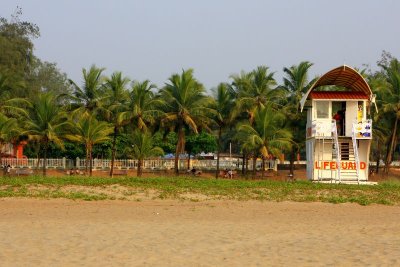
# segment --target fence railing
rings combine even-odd
[[[46,159],[46,168],[51,169],[86,169],[86,160],[78,158],[74,160],[70,159],[63,158],[59,159]],[[1,166],[9,165],[13,168],[28,168],[30,169],[43,168],[44,161],[43,159],[29,158],[20,159],[12,158],[1,158]],[[174,169],[174,159],[148,159],[143,161],[143,169],[156,170],[170,170]],[[217,164],[217,160],[201,159],[190,159],[190,168],[195,168],[201,170],[216,170]],[[138,165],[138,160],[128,159],[116,159],[114,162],[114,169],[137,169]],[[243,165],[243,159],[221,160],[220,162],[220,169],[241,169]],[[111,168],[111,159],[92,159],[92,168],[95,170],[106,170]],[[277,170],[277,161],[273,160],[267,160],[265,163],[265,169]],[[189,167],[187,159],[179,159],[179,170],[185,170]],[[260,171],[262,164],[262,160],[258,159],[256,162],[256,168]],[[248,161],[248,170],[252,170],[253,166],[252,161]]]

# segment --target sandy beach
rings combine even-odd
[[[387,265],[394,266],[400,264],[400,206],[394,206],[343,204],[276,202],[236,201],[207,201],[199,202],[164,200],[155,200],[138,202],[124,201],[109,201],[87,202],[58,199],[50,200],[22,199],[0,199],[0,266],[264,266],[320,266],[324,265],[347,266]]]

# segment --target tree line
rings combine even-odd
[[[129,157],[138,159],[138,176],[142,173],[143,159],[171,152],[175,155],[175,174],[179,174],[178,165],[179,155],[183,153],[196,154],[202,151],[217,151],[217,166],[216,177],[218,178],[220,153],[227,151],[229,144],[233,144],[234,152],[242,155],[244,161],[242,172],[246,174],[249,160],[255,170],[257,156],[263,159],[262,172],[263,177],[265,160],[272,158],[281,158],[284,153],[290,158],[293,173],[293,163],[298,153],[304,153],[305,141],[306,115],[299,111],[299,103],[302,96],[318,78],[309,78],[309,71],[313,64],[307,61],[283,69],[283,80],[280,84],[267,66],[259,66],[248,72],[243,71],[230,77],[229,82],[222,82],[209,94],[201,82],[196,79],[193,69],[183,70],[170,76],[164,86],[158,87],[148,80],[142,81],[131,80],[118,70],[109,76],[103,75],[104,69],[93,65],[82,70],[82,84],[69,79],[57,69],[56,64],[41,61],[33,55],[33,40],[39,36],[39,27],[29,22],[20,21],[20,10],[9,20],[0,17],[0,50],[5,52],[0,55],[0,144],[28,142],[26,153],[46,159],[49,154],[65,153],[70,158],[78,155],[85,156],[90,175],[93,153],[101,154],[112,161],[110,175],[113,176],[114,160],[118,157]],[[372,158],[378,162],[385,160],[386,172],[393,159],[397,157],[398,123],[400,116],[400,67],[398,59],[384,51],[378,63],[379,69],[373,72],[368,66],[359,70],[377,96],[378,113],[372,109],[370,117],[374,120]],[[46,174],[45,164],[42,173]]]

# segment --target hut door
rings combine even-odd
[[[346,111],[345,115],[346,119],[345,123],[346,127],[346,136],[351,136],[352,132],[352,124],[357,121],[358,107],[358,102],[356,101],[347,101],[346,106]]]

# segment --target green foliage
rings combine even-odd
[[[178,141],[177,134],[174,132],[169,132],[165,134],[161,133],[163,132],[157,131],[153,136],[154,145],[159,147],[162,148],[165,153],[174,153],[176,148],[177,142]]]
[[[253,125],[246,123],[239,124],[237,130],[238,139],[243,141],[243,147],[252,150],[256,150],[265,158],[271,156],[279,157],[281,153],[291,147],[292,133],[283,127],[285,118],[283,114],[273,110],[271,107],[267,106],[258,110],[255,114]]]
[[[208,153],[209,152],[215,152],[217,149],[217,144],[215,136],[214,136],[203,131],[202,132],[196,135],[189,135],[186,140],[186,151],[190,154],[194,155],[198,154],[202,152]]]
[[[205,91],[203,85],[197,81],[193,75],[193,69],[186,70],[188,71],[183,70],[181,75],[174,74],[170,77],[168,82],[165,87],[161,89],[160,94],[163,103],[165,114],[161,120],[161,124],[165,127],[174,128],[178,134],[178,140],[175,152],[175,170],[176,174],[179,174],[178,167],[178,156],[185,151],[185,128],[197,134],[199,128],[208,129],[212,122],[211,115],[215,113],[211,106],[213,99],[205,95]]]

